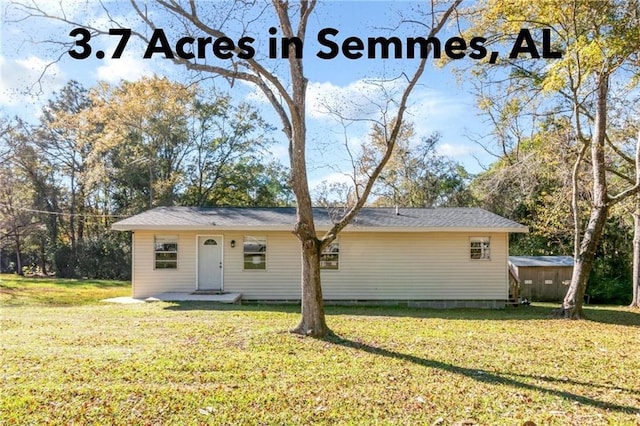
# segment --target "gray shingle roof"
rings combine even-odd
[[[509,263],[519,267],[550,267],[565,266],[572,267],[574,263],[573,257],[569,256],[509,256]]]
[[[113,230],[160,229],[257,229],[271,230],[291,229],[295,223],[296,211],[294,207],[276,208],[250,208],[232,207],[210,208],[184,207],[159,207],[114,223]],[[400,208],[397,215],[395,208],[363,208],[352,223],[347,229],[374,229],[388,228],[397,230],[421,228],[428,230],[488,230],[508,232],[527,232],[527,227],[500,216],[479,208]],[[318,229],[328,228],[333,222],[330,218],[337,217],[341,213],[339,209],[318,208],[314,208],[314,218]]]

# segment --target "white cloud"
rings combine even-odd
[[[323,184],[329,185],[338,184],[345,184],[349,186],[353,186],[353,180],[352,176],[346,173],[338,172],[333,172],[328,174],[314,177],[309,180],[309,187],[312,188],[312,192],[317,192]]]
[[[38,57],[32,55],[24,59],[8,59],[0,55],[0,104],[10,106],[14,106],[37,103],[43,99],[47,99],[49,95],[63,86],[66,80],[64,74],[56,63],[52,62],[48,62]]]
[[[279,143],[269,148],[269,153],[271,157],[277,160],[284,165],[289,165],[289,156],[288,145],[285,143]]]
[[[244,88],[248,90],[248,92],[244,98],[244,100],[251,103],[260,104],[269,104],[269,101],[262,91],[254,84],[243,80],[238,80],[234,82],[240,87]]]
[[[405,119],[413,123],[415,132],[418,137],[425,137],[436,131],[444,133],[448,130],[453,130],[457,134],[465,124],[465,117],[470,109],[468,104],[468,100],[459,94],[426,88],[419,88],[414,91],[411,99]]]
[[[436,146],[436,152],[441,155],[446,156],[451,158],[462,157],[475,154],[479,151],[478,147],[467,144],[461,144],[443,143]]]
[[[112,83],[118,83],[120,80],[133,81],[137,80],[144,76],[152,75],[153,72],[149,64],[148,60],[131,58],[123,56],[119,59],[106,59],[103,65],[96,69],[96,75],[99,80],[103,80]]]

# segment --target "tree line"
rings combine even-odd
[[[110,224],[119,219],[159,205],[213,206],[285,206],[293,204],[287,168],[264,154],[273,145],[272,129],[248,103],[235,104],[227,93],[206,101],[196,86],[188,86],[155,77],[114,85],[100,84],[90,90],[71,80],[41,111],[39,122],[30,124],[18,118],[2,120],[0,179],[0,223],[2,231],[2,271],[53,274],[63,277],[130,278],[130,236],[109,231]],[[395,149],[372,191],[371,206],[435,207],[460,207],[479,206],[529,226],[530,234],[512,236],[511,255],[571,255],[573,251],[573,219],[571,203],[573,143],[565,120],[546,120],[527,136],[514,131],[510,143],[494,135],[493,141],[502,141],[499,154],[487,170],[472,176],[461,164],[436,152],[440,134],[418,138],[411,123],[404,124]],[[631,197],[609,215],[598,250],[588,292],[593,301],[629,303],[633,273],[634,201]],[[373,126],[356,159],[355,184],[323,185],[316,193],[315,204],[328,206],[343,205],[351,200],[358,176],[368,174],[383,141],[379,126]],[[583,163],[579,169],[581,224],[587,221],[589,166]],[[508,106],[493,104],[485,109],[487,116],[495,116],[498,106],[505,115]],[[515,118],[494,127],[504,135]],[[607,158],[608,164],[615,164],[612,151]],[[627,133],[629,145],[633,134]]]
[[[272,128],[248,103],[234,103],[229,95],[205,96],[198,88],[156,77],[116,85],[100,84],[88,90],[71,80],[42,108],[38,122],[33,124],[19,118],[2,118],[0,138],[0,236],[2,243],[1,267],[3,271],[50,273],[63,277],[129,278],[130,274],[130,248],[129,235],[109,232],[110,225],[118,219],[158,206],[175,205],[206,206],[289,205],[291,198],[286,168],[265,153],[273,145]]]

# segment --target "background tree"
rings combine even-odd
[[[3,168],[20,180],[20,192],[28,195],[29,199],[24,204],[12,206],[18,210],[29,209],[39,223],[44,225],[44,232],[37,232],[32,236],[38,239],[39,253],[39,263],[43,273],[47,272],[47,261],[45,257],[55,252],[56,246],[59,240],[60,227],[59,223],[61,210],[59,205],[60,193],[60,188],[56,186],[54,171],[49,160],[37,146],[37,127],[26,123],[18,119],[13,127],[12,131],[4,135],[2,139],[4,145],[10,154],[2,163]],[[11,188],[12,192],[17,188]]]
[[[157,78],[111,86],[103,85],[87,90],[71,81],[46,104],[36,125],[5,119],[6,127],[0,138],[0,149],[4,154],[0,166],[3,185],[0,197],[0,220],[2,224],[3,258],[14,258],[12,268],[21,273],[26,269],[43,273],[53,272],[63,277],[128,278],[130,274],[130,241],[128,235],[110,232],[110,224],[119,217],[139,212],[148,207],[150,194],[155,205],[169,199],[176,203],[192,203],[195,181],[189,175],[201,164],[203,173],[217,172],[222,178],[212,183],[205,180],[208,192],[200,205],[283,205],[291,201],[286,169],[265,153],[272,142],[268,136],[271,129],[249,104],[234,105],[228,96],[218,96],[207,104],[215,107],[200,115],[193,114],[196,107],[205,103],[199,94],[197,85],[190,87]],[[153,125],[138,127],[139,119],[153,120]],[[181,99],[182,105],[177,109],[171,98]],[[141,152],[151,162],[137,161]],[[151,90],[154,96],[147,98],[143,90]],[[3,262],[3,269],[8,270],[8,262]],[[149,185],[159,184],[150,191]],[[154,164],[150,175],[149,164]]]
[[[517,34],[525,24],[534,31],[539,47],[543,45],[540,37],[544,28],[550,29],[555,39],[550,49],[564,52],[564,56],[549,63],[520,59],[506,60],[499,65],[509,67],[511,72],[505,81],[510,88],[501,92],[523,100],[537,94],[544,97],[543,107],[547,114],[566,116],[572,124],[577,155],[575,163],[578,168],[583,156],[590,162],[591,184],[589,218],[582,230],[576,221],[574,274],[563,304],[563,316],[570,318],[584,318],[582,307],[588,279],[594,264],[596,250],[611,208],[615,204],[640,191],[640,179],[615,194],[610,191],[606,155],[610,129],[609,116],[610,105],[618,88],[625,87],[625,91],[637,84],[628,70],[637,66],[640,20],[639,4],[636,0],[603,2],[580,1],[569,3],[554,1],[532,4],[524,1],[500,2],[491,0],[474,5],[480,12],[474,26],[490,32],[485,35],[500,40],[506,34]],[[485,76],[490,82],[498,79]],[[577,218],[581,215],[576,211],[573,216]],[[578,192],[574,182],[574,195]],[[578,206],[573,200],[574,209]]]
[[[440,135],[435,133],[416,142],[414,141],[412,125],[406,123],[391,157],[373,189],[372,194],[375,198],[372,203],[376,206],[427,207],[460,207],[473,205],[473,199],[468,188],[471,177],[466,171],[463,166],[437,153],[436,146],[440,139]],[[374,127],[370,141],[362,146],[362,158],[361,165],[364,169],[361,173],[368,173],[367,168],[372,165],[371,159],[375,157],[375,153],[381,151],[382,140],[379,127]]]
[[[59,223],[71,250],[73,257],[77,256],[77,246],[83,239],[86,224],[84,214],[87,210],[88,196],[89,189],[87,188],[88,174],[87,163],[89,154],[92,150],[92,140],[95,130],[92,123],[88,123],[82,113],[90,107],[90,102],[85,88],[75,81],[69,81],[43,109],[39,125],[34,133],[34,143],[39,152],[46,160],[51,171],[54,185],[64,189],[60,191],[61,197],[58,201],[66,206],[65,211],[68,215],[59,217]]]
[[[137,197],[116,197],[123,202],[127,200],[134,205],[133,209],[139,211],[142,205],[149,208],[161,205],[175,205],[177,197],[178,188],[184,184],[183,165],[192,148],[188,140],[188,117],[191,112],[191,102],[195,95],[195,88],[172,82],[165,78],[147,77],[135,82],[123,82],[117,86],[101,85],[91,94],[94,107],[91,111],[94,121],[100,121],[103,129],[93,155],[95,164],[100,164],[105,158],[107,170],[103,170],[110,181],[112,178],[120,186],[125,186],[127,182],[133,182]]]
[[[632,290],[632,300],[630,306],[636,308],[640,308],[640,195],[636,195],[636,207],[633,213],[634,228],[633,249],[633,267]]]
[[[179,202],[186,205],[207,206],[232,205],[237,206],[272,206],[288,204],[291,198],[286,171],[280,164],[273,160],[265,163],[268,149],[273,145],[274,141],[271,135],[275,129],[265,121],[254,107],[246,103],[234,105],[229,95],[219,95],[210,101],[198,99],[193,104],[190,122],[190,142],[192,149],[185,172],[186,188]]]
[[[0,166],[0,247],[12,245],[15,263],[15,271],[22,276],[24,272],[23,267],[26,263],[24,257],[24,251],[27,239],[39,226],[35,220],[33,211],[30,210],[33,194],[25,176],[20,170],[8,161],[3,161]]]
[[[568,201],[571,197],[572,168],[571,164],[575,156],[574,139],[570,127],[563,118],[550,120],[538,129],[532,138],[522,137],[517,143],[517,153],[513,152],[516,147],[506,150],[507,154],[501,157],[486,170],[475,178],[471,185],[474,196],[483,207],[509,218],[529,226],[531,233],[519,236],[512,236],[510,247],[513,254],[528,255],[543,255],[564,254],[569,255],[573,253],[573,240],[571,236],[573,228],[571,205]],[[579,176],[582,183],[588,183],[589,178],[585,165],[580,168]],[[580,205],[585,206],[588,200],[588,193],[578,193]]]

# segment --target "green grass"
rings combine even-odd
[[[129,292],[121,283],[110,287],[104,282],[12,281],[3,279],[1,314],[2,381],[0,395],[0,424],[428,424],[450,425],[467,419],[481,425],[521,425],[530,420],[539,425],[634,425],[640,423],[640,313],[625,308],[605,307],[587,308],[588,322],[549,319],[550,304],[494,311],[480,310],[435,310],[387,308],[328,308],[328,321],[337,336],[325,341],[298,337],[285,331],[295,325],[299,317],[296,306],[233,306],[191,302],[124,305],[99,303],[98,292]],[[59,303],[55,300],[35,297],[36,288],[55,288],[66,301],[73,299],[64,293],[73,293],[79,304]],[[5,298],[7,287],[23,299]]]
[[[0,273],[0,302],[3,306],[22,305],[80,305],[98,302],[103,299],[121,296],[131,296],[131,283],[126,281],[60,279],[54,278],[32,278]]]

